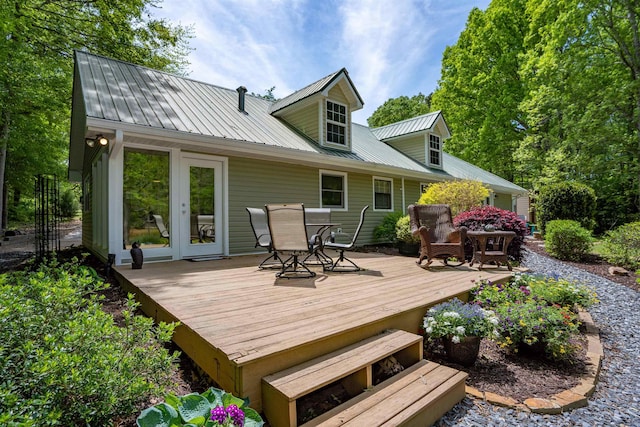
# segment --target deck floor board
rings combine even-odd
[[[418,332],[419,320],[430,306],[458,295],[465,295],[478,279],[505,280],[512,274],[504,268],[490,268],[480,271],[467,265],[456,268],[439,265],[436,261],[429,270],[416,266],[415,258],[369,253],[351,253],[350,257],[365,270],[354,273],[323,272],[320,267],[312,267],[318,276],[308,279],[276,279],[274,270],[256,268],[265,255],[240,256],[202,262],[180,261],[148,263],[138,270],[125,266],[115,267],[116,274],[125,289],[135,293],[143,303],[142,307],[150,317],[167,321],[176,320],[180,322],[176,339],[186,353],[222,386],[241,397],[251,394],[252,406],[260,407],[260,381],[263,376],[360,340],[388,328],[404,328],[410,332]]]

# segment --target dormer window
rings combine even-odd
[[[441,141],[439,135],[429,134],[429,143],[428,154],[429,166],[433,166],[442,167]]]
[[[326,141],[329,143],[338,144],[344,146],[346,145],[346,120],[347,116],[346,111],[346,106],[332,101],[326,101],[327,111],[326,136]]]

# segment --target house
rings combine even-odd
[[[112,253],[117,265],[131,262],[130,249],[133,242],[140,242],[146,261],[240,255],[257,252],[245,207],[275,203],[302,202],[309,207],[331,207],[332,221],[340,223],[345,232],[355,229],[362,206],[371,205],[358,243],[374,243],[373,230],[389,212],[404,210],[418,199],[425,185],[437,181],[470,178],[482,181],[494,191],[488,203],[515,211],[517,196],[526,194],[524,189],[442,151],[444,142],[450,135],[442,112],[436,112],[375,129],[351,122],[351,113],[363,107],[363,100],[344,68],[276,102],[247,94],[247,88],[227,89],[78,50],[75,60],[69,163],[69,179],[83,183],[83,245],[105,259]]]

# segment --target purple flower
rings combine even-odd
[[[232,420],[235,426],[238,427],[243,427],[244,423],[244,420],[245,416],[243,411],[235,405],[232,404],[227,407],[227,413]]]
[[[227,418],[227,412],[226,412],[224,407],[222,406],[217,406],[211,410],[211,417],[210,419],[217,422],[221,424],[225,422]]]

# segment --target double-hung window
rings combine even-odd
[[[374,202],[374,210],[393,210],[392,197],[392,192],[393,182],[391,179],[379,178],[373,178]]]
[[[347,106],[330,101],[326,101],[327,112],[326,135],[326,142],[346,146],[346,107]]]
[[[321,171],[321,200],[323,208],[346,209],[347,207],[346,203],[347,183],[346,185],[347,177],[346,173]]]
[[[435,166],[442,167],[441,156],[441,144],[440,137],[436,135],[430,134],[429,137],[429,145],[428,156],[430,165]]]

